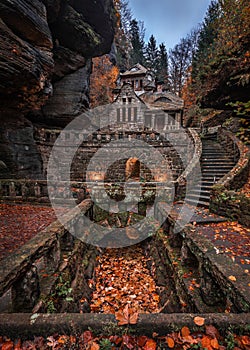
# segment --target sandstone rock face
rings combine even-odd
[[[47,124],[54,125],[64,126],[69,122],[76,116],[82,113],[89,105],[89,77],[91,70],[91,62],[92,61],[88,60],[85,66],[79,69],[72,73],[65,76],[54,84],[54,91],[53,96],[42,109],[44,115],[47,122]]]
[[[91,70],[91,57],[101,55],[109,52],[113,41],[115,22],[113,0],[72,0],[68,2],[61,0],[2,0],[0,4],[1,19],[0,20],[0,115],[3,122],[1,132],[3,136],[0,141],[0,161],[7,162],[8,174],[31,177],[38,176],[42,166],[41,161],[42,157],[36,154],[32,123],[42,123],[46,125],[65,126],[72,118],[81,113],[89,104],[89,77]],[[30,160],[22,156],[16,158],[15,151],[20,143],[15,141],[25,136],[24,144],[34,145],[34,152],[30,150]],[[26,159],[32,168],[25,167],[21,159]],[[19,125],[15,132],[13,126],[13,119]],[[16,135],[11,138],[8,130],[12,130]],[[25,118],[33,121],[30,124]]]
[[[1,120],[0,129],[0,148],[1,160],[6,167],[0,172],[0,177],[4,178],[8,177],[11,178],[15,177],[24,178],[30,177],[31,178],[40,179],[42,171],[42,163],[41,156],[33,137],[33,124],[26,119],[20,117],[16,119]]]

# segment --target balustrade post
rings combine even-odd
[[[32,265],[30,269],[17,281],[13,284],[11,292],[12,296],[12,312],[31,312],[33,308],[37,302],[40,295],[39,279],[36,266]]]
[[[222,307],[222,312],[226,306],[227,300],[226,296],[225,295],[214,277],[203,267],[205,266],[200,265],[199,269],[200,273],[200,286],[201,296],[203,300],[207,305],[214,306],[218,305]]]
[[[60,245],[60,243],[59,238],[52,247],[52,248],[48,250],[48,252],[44,256],[44,260],[45,264],[48,269],[48,270],[52,271],[56,270],[59,264],[61,256]]]
[[[16,192],[15,183],[11,181],[9,185],[9,193],[10,197],[16,197]]]

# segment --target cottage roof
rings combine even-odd
[[[144,74],[144,76],[147,72],[149,70],[140,64],[138,63],[132,67],[128,70],[123,73],[120,74],[121,76],[122,77],[134,75],[139,75]]]
[[[169,91],[159,92],[147,91],[140,95],[140,97],[146,104],[149,108],[156,108],[164,110],[175,110],[182,109],[183,107],[183,101],[181,98]]]

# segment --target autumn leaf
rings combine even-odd
[[[227,278],[232,281],[236,281],[236,277],[232,275],[231,275]]]
[[[89,350],[99,350],[100,348],[100,346],[95,342],[93,342],[90,346]]]
[[[155,341],[152,339],[148,339],[146,343],[143,348],[143,350],[155,350],[157,345]]]
[[[175,344],[174,340],[170,337],[167,337],[166,340],[167,344],[169,348],[174,348]]]
[[[92,332],[88,330],[86,331],[84,331],[83,335],[83,339],[84,343],[87,343],[93,340],[94,337],[93,336]]]
[[[67,343],[68,337],[64,335],[63,335],[59,337],[57,341],[58,341],[59,344],[65,344],[66,341]]]
[[[137,342],[138,346],[142,348],[143,348],[146,343],[148,339],[148,337],[146,336],[139,336]]]
[[[181,333],[182,337],[186,337],[190,335],[190,331],[188,327],[185,326],[181,329]]]
[[[201,341],[201,343],[202,347],[207,349],[211,349],[211,341],[209,337],[205,336],[204,336]]]
[[[48,337],[47,338],[47,345],[53,349],[55,349],[58,344],[58,341],[52,336]]]
[[[198,326],[203,326],[205,322],[205,319],[201,317],[197,316],[194,318],[194,323]]]
[[[7,341],[2,345],[1,350],[13,350],[13,345],[14,345],[12,341]]]
[[[211,340],[211,345],[213,348],[214,349],[219,349],[220,347],[217,339],[215,338]]]
[[[135,324],[137,323],[138,319],[138,312],[136,312],[132,309],[129,309],[129,305],[127,304],[123,310],[115,313],[116,320],[118,321],[118,325]]]
[[[217,329],[212,325],[206,325],[205,327],[206,331],[206,335],[211,336],[213,338],[219,338],[219,333]]]

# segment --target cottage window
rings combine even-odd
[[[120,119],[120,110],[118,107],[117,112],[117,122],[118,122],[122,121]]]
[[[130,123],[131,119],[131,107],[128,107],[128,120]]]

